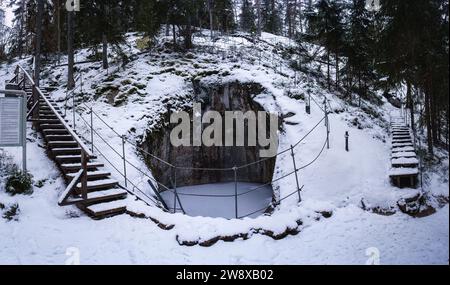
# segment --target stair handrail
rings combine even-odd
[[[36,86],[35,82],[29,74],[22,66],[18,65],[18,72],[23,71],[25,79],[24,84],[27,79],[32,86],[33,93],[32,97],[36,99],[34,103],[38,103],[41,98],[54,114],[57,118],[59,122],[63,125],[75,142],[80,146],[81,152],[81,173],[78,178],[79,181],[81,178],[81,197],[80,202],[87,201],[88,199],[87,185],[88,183],[88,160],[95,155],[93,154],[86,145],[70,126],[66,122],[59,113],[49,101],[38,86]],[[66,197],[70,196],[74,192],[76,188],[76,184],[74,183],[69,185],[65,192]]]
[[[38,94],[40,98],[42,98],[49,107],[54,113],[58,120],[65,126],[67,130],[75,141],[78,143],[83,152],[89,157],[93,157],[94,155],[86,145],[74,131],[65,121],[49,101],[44,95],[40,89],[36,86],[34,82],[26,71],[19,64],[19,67],[24,73],[27,78],[33,86],[33,88]]]

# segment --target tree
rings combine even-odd
[[[240,24],[242,30],[248,32],[255,32],[256,30],[255,21],[256,17],[254,12],[254,8],[250,0],[243,0],[242,7],[241,15]]]
[[[260,0],[263,1],[261,12],[261,14],[263,29],[264,31],[275,34],[280,34],[281,32],[282,21],[281,21],[279,5],[278,6],[276,0]]]
[[[35,34],[36,32],[35,53],[35,64],[34,69],[35,67],[34,78],[35,84],[38,88],[40,84],[41,59],[41,54],[42,32],[42,25],[44,9],[44,0],[37,0],[37,12],[36,25],[36,29]]]
[[[339,55],[342,51],[343,43],[344,29],[342,21],[342,10],[338,2],[333,2],[331,3],[327,0],[320,0],[316,5],[316,12],[311,12],[308,16],[310,33],[313,40],[325,47],[327,54],[326,53],[327,63],[327,78],[328,88],[331,88],[331,75],[330,71],[331,61],[331,53],[335,53],[336,65],[335,63],[337,77],[339,72]],[[338,84],[338,77],[335,83]]]

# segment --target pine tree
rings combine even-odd
[[[256,31],[256,26],[255,24],[256,16],[254,12],[254,8],[250,0],[243,0],[242,7],[241,15],[240,24],[242,30],[248,32],[252,32],[252,33]]]
[[[276,0],[262,0],[261,14],[263,29],[264,31],[275,34],[281,34],[282,28],[282,22],[280,12],[280,7],[279,2],[278,4]]]

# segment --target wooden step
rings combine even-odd
[[[88,206],[85,209],[86,212],[93,217],[98,219],[99,218],[109,217],[125,213],[126,211],[126,201],[122,200],[117,200],[119,201],[114,201],[106,203],[101,203]]]
[[[396,153],[393,153],[392,156],[393,159],[402,158],[416,158],[417,156],[415,152],[400,152]]]
[[[112,201],[120,199],[127,198],[126,197],[128,193],[124,190],[114,188],[116,189],[111,189],[99,191],[92,192],[88,193],[88,200],[85,202],[90,204],[93,203]],[[81,195],[77,195],[79,196],[75,196],[75,199],[81,198]]]
[[[51,141],[73,141],[73,137],[70,135],[62,135],[58,134],[56,135],[52,134],[50,135],[45,135],[46,140],[50,142]]]
[[[87,186],[89,192],[100,190],[115,188],[117,185],[118,187],[118,181],[113,179],[105,179],[103,180],[98,180],[88,181]],[[76,187],[76,189],[80,190],[81,188],[81,183],[78,183]]]
[[[79,171],[82,167],[81,163],[74,163],[72,164],[62,164],[61,167],[66,173]],[[87,165],[88,170],[94,170],[98,168],[104,167],[104,164],[97,162],[89,162]]]
[[[78,145],[79,144],[75,141],[52,141],[47,143],[50,148],[62,148],[77,147]]]
[[[46,131],[44,130],[49,130],[62,129],[66,130],[64,125],[60,123],[56,124],[41,124],[40,126],[41,130]]]
[[[411,143],[393,143],[392,146],[394,148],[412,147],[413,147],[413,144]]]
[[[416,152],[415,151],[414,147],[409,146],[407,147],[403,147],[395,148],[391,151],[394,153],[412,152]]]
[[[410,139],[393,139],[393,143],[399,144],[406,143],[411,143],[412,145],[412,140]]]
[[[81,163],[81,155],[57,155],[56,157],[55,155],[55,160],[59,163],[63,163],[61,164],[68,163]]]
[[[39,120],[50,120],[55,121],[53,120],[58,120],[58,119],[56,115],[47,115],[39,114]]]
[[[60,123],[59,119],[41,119],[37,122],[40,124],[56,124]]]
[[[399,139],[411,139],[411,136],[409,135],[403,135],[399,136],[393,136],[393,138],[394,140]]]
[[[77,147],[75,148],[57,148],[51,149],[51,151],[54,156],[61,155],[76,155],[81,154],[81,148]]]
[[[88,180],[92,180],[107,179],[111,174],[110,172],[104,171],[98,170],[100,171],[88,171]],[[76,175],[76,173],[70,173],[65,176],[70,180],[74,179]]]
[[[70,133],[65,129],[46,129],[44,130],[43,131],[44,135],[65,135]]]

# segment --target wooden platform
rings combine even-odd
[[[418,182],[419,168],[419,161],[414,146],[409,127],[408,127],[402,123],[397,123],[395,122],[391,124],[392,134],[392,146],[391,169],[389,172],[389,176],[392,182],[396,187],[403,188],[415,188]]]

